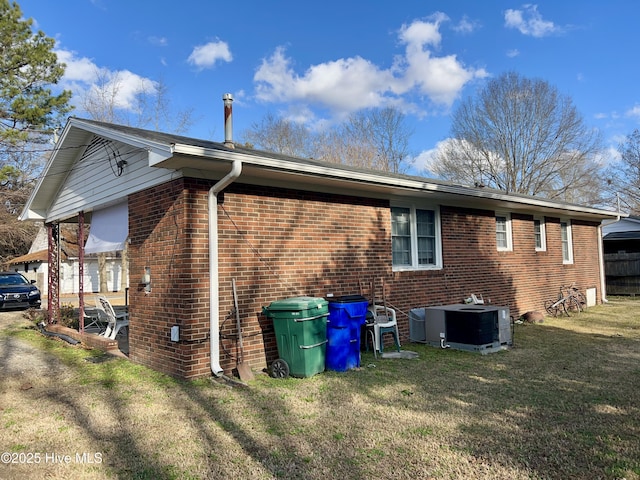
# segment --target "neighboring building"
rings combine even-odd
[[[36,280],[36,284],[44,296],[48,294],[48,252],[47,229],[42,227],[38,232],[27,254],[11,259],[8,263],[9,269],[20,272],[30,280]],[[60,277],[59,281],[61,294],[73,294],[79,292],[78,230],[76,225],[66,225],[60,228]],[[106,256],[105,265],[106,285],[109,292],[121,291],[122,264],[119,252],[111,252]],[[84,261],[84,292],[100,292],[100,281],[97,255],[86,255]]]
[[[640,218],[632,216],[604,225],[602,229],[606,283],[607,292],[611,295],[635,295],[640,294]]]
[[[402,341],[408,342],[409,324],[406,312],[415,307],[456,303],[476,292],[495,305],[508,306],[515,317],[532,310],[543,310],[544,301],[557,295],[560,285],[576,281],[582,289],[591,289],[597,302],[602,301],[604,284],[600,223],[616,217],[615,212],[421,178],[375,171],[233,147],[230,137],[219,143],[92,121],[71,118],[21,218],[53,224],[78,221],[79,216],[93,228],[128,226],[128,232],[113,236],[112,242],[124,242],[127,235],[130,279],[130,359],[184,379],[231,371],[235,367],[237,334],[235,325],[232,280],[236,280],[245,351],[244,362],[259,370],[278,357],[273,327],[261,310],[275,300],[301,295],[318,296],[359,293],[359,280],[385,279],[387,302],[397,309]],[[171,327],[179,326],[179,342],[171,341]]]
[[[618,220],[614,222],[607,222],[602,228],[604,254],[632,253],[640,253],[640,217],[629,216]]]

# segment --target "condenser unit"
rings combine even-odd
[[[484,305],[454,304],[412,309],[409,315],[410,325],[410,340],[414,342],[423,343],[444,348],[452,348],[487,353],[500,350],[512,345],[512,336],[510,316],[508,307]]]

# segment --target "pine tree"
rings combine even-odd
[[[33,19],[24,19],[18,3],[0,0],[0,207],[3,220],[0,230],[0,237],[5,239],[0,243],[0,260],[6,260],[11,257],[25,253],[29,246],[33,229],[19,224],[17,217],[33,186],[43,159],[42,153],[52,132],[62,124],[64,117],[71,109],[70,103],[71,92],[63,90],[55,95],[50,88],[59,82],[65,72],[65,65],[60,63],[54,50],[55,42],[41,31],[33,32]],[[24,235],[14,235],[21,231]]]

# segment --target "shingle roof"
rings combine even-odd
[[[61,260],[67,260],[70,258],[77,258],[79,254],[79,250],[77,238],[77,226],[75,225],[64,224],[60,226],[60,246]],[[9,265],[14,264],[27,263],[44,262],[48,262],[48,253],[47,248],[43,250],[38,250],[12,259],[6,262]],[[85,228],[85,242],[88,235],[90,226],[86,225]]]

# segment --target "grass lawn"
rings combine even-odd
[[[418,359],[377,359],[363,352],[362,368],[342,373],[327,372],[305,379],[274,379],[260,374],[246,387],[232,387],[224,382],[207,379],[191,382],[178,381],[122,359],[105,359],[102,355],[41,336],[35,329],[16,326],[0,331],[0,362],[6,363],[19,342],[28,342],[37,369],[4,373],[0,379],[0,452],[11,452],[17,464],[0,464],[0,479],[30,478],[251,479],[287,478],[314,479],[640,479],[640,299],[619,298],[570,318],[547,318],[544,323],[515,325],[514,349],[486,355],[405,343],[402,348],[418,352]]]

